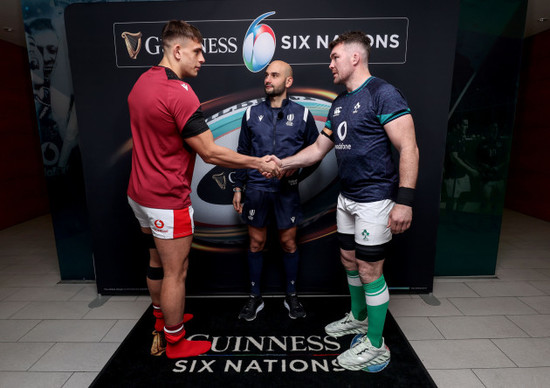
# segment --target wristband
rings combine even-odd
[[[414,201],[414,197],[415,189],[406,187],[399,187],[398,189],[396,203],[399,204],[409,206],[413,207],[412,206]]]
[[[234,187],[233,190],[233,192],[240,192],[244,191],[242,189],[238,187]]]

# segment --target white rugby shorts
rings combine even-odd
[[[356,244],[368,246],[382,245],[392,240],[392,236],[391,230],[388,226],[389,215],[395,203],[390,199],[366,203],[359,203],[344,197],[340,194],[338,198],[337,209],[337,229],[339,233],[346,234],[353,234]]]
[[[182,209],[175,210],[150,208],[140,205],[128,197],[128,201],[139,223],[142,228],[150,228],[154,237],[161,239],[174,239],[192,235],[194,231],[193,210],[192,206]]]

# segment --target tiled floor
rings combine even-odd
[[[434,284],[434,295],[441,304],[432,306],[416,295],[392,296],[389,308],[439,387],[550,387],[550,223],[505,210],[497,268],[497,278],[486,279],[474,278],[436,278]],[[46,216],[0,231],[0,387],[87,387],[114,352],[149,304],[148,297],[106,297],[98,308],[89,305],[97,298],[95,284],[59,284],[59,273],[50,218]]]
[[[502,228],[496,274],[497,278],[484,279],[476,278],[436,278],[434,282],[434,296],[442,303],[438,306],[430,306],[417,296],[399,298],[394,296],[390,303],[390,309],[415,350],[439,387],[550,387],[550,223],[510,211],[505,211]]]

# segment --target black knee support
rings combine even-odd
[[[389,242],[381,245],[372,246],[358,245],[357,243],[355,250],[355,255],[357,259],[368,262],[374,262],[382,260],[386,257],[389,245]]]
[[[349,234],[337,233],[338,241],[339,241],[339,245],[342,250],[355,250],[356,246],[353,234]]]
[[[149,278],[151,280],[162,280],[164,275],[164,272],[162,267],[153,267],[149,266],[147,272],[147,278]]]

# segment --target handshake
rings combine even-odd
[[[260,159],[260,165],[258,170],[264,177],[268,179],[275,178],[280,178],[294,171],[283,171],[282,162],[279,158],[274,155],[266,155]]]

